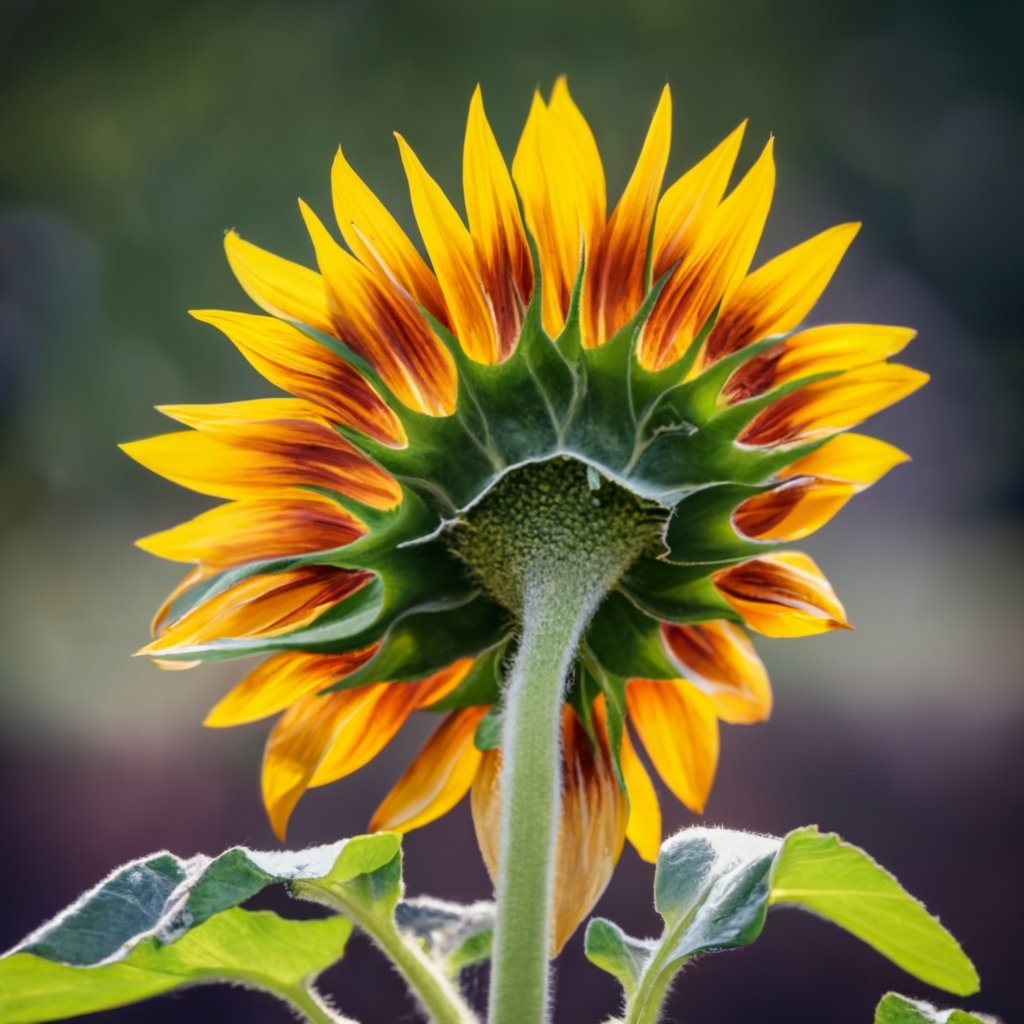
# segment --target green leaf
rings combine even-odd
[[[401,931],[417,938],[449,977],[456,977],[460,971],[490,958],[496,906],[490,901],[482,901],[467,905],[462,905],[429,897],[420,897],[399,902],[394,916]]]
[[[637,939],[627,935],[619,926],[603,918],[594,918],[588,924],[585,935],[585,953],[589,960],[601,969],[614,976],[620,983],[628,1000],[632,998],[644,967],[650,957],[655,945],[653,941]]]
[[[925,1002],[910,999],[895,993],[887,993],[877,1005],[873,1024],[987,1024],[994,1019],[981,1015],[975,1015],[958,1009],[941,1010]]]
[[[635,677],[655,679],[676,678],[680,673],[670,660],[661,639],[660,622],[638,609],[623,593],[613,592],[605,599],[592,619],[585,635],[587,647],[601,667],[613,675],[624,678]]]
[[[809,910],[843,927],[911,974],[935,986],[958,995],[970,995],[980,988],[977,972],[952,935],[884,869],[859,848],[842,842],[835,834],[820,834],[815,826],[795,831],[787,836],[772,875],[770,903],[787,904]]]
[[[352,926],[342,917],[304,921],[287,921],[272,913],[230,909],[208,920],[169,945],[152,936],[139,943],[124,958],[95,967],[71,966],[23,951],[0,960],[0,1024],[33,1024],[109,1009],[146,999],[185,985],[224,982],[246,985],[280,995],[303,989],[307,983],[341,957]]]

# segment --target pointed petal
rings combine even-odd
[[[761,155],[741,181],[714,211],[689,251],[667,281],[643,330],[639,350],[641,364],[652,369],[664,368],[680,358],[700,333],[717,307],[725,306],[748,268],[760,238],[770,207],[775,178],[773,143],[770,139]]]
[[[854,484],[810,477],[788,479],[771,490],[749,497],[737,507],[732,518],[733,524],[738,532],[748,537],[766,541],[789,541],[801,539],[818,530],[835,516],[859,489]]]
[[[787,476],[806,475],[852,483],[863,487],[875,483],[896,466],[909,460],[909,456],[894,446],[873,437],[851,433],[842,433],[832,438],[811,453],[793,463],[784,471]]]
[[[650,238],[660,191],[669,154],[672,112],[670,91],[666,85],[654,115],[637,164],[622,197],[612,214],[592,258],[588,262],[583,294],[582,321],[584,344],[591,347],[604,343],[637,312],[647,291],[646,269]]]
[[[843,608],[830,584],[812,559],[800,552],[785,552],[765,555],[714,573],[712,577],[715,586],[751,629],[770,637],[792,637],[813,635],[838,628],[849,628]]]
[[[620,757],[621,768],[627,788],[629,803],[629,815],[626,836],[641,858],[651,863],[656,862],[662,839],[662,826],[660,804],[651,778],[635,750],[629,735],[628,729],[624,729]]]
[[[158,633],[169,616],[173,605],[181,596],[215,572],[215,570],[196,566],[174,587],[155,612],[150,623],[150,633],[154,636]],[[173,671],[181,671],[195,666],[199,662],[187,662],[172,660],[151,659],[152,663],[162,669]]]
[[[474,745],[475,731],[487,707],[467,707],[449,714],[433,734],[375,812],[368,826],[369,831],[409,831],[427,824],[451,810],[468,792],[475,778],[482,754]]]
[[[485,114],[480,89],[478,85],[472,97],[465,139],[463,165],[463,183],[469,228],[475,244],[478,268],[492,308],[498,331],[500,358],[507,356],[515,346],[519,336],[523,318],[522,311],[532,292],[532,266],[517,199],[508,170]]]
[[[766,720],[771,712],[772,694],[767,672],[745,631],[734,623],[717,620],[694,625],[663,625],[662,630],[666,646],[688,681],[709,697],[719,718],[730,723],[751,723]]]
[[[276,654],[265,660],[246,676],[211,709],[204,721],[205,726],[215,728],[229,727],[256,721],[284,710],[301,698],[325,690],[365,663],[373,654],[376,648],[369,648],[364,651],[338,655],[325,655],[288,651]]]
[[[494,316],[483,287],[472,237],[452,205],[436,182],[430,177],[402,136],[396,135],[408,182],[413,209],[424,243],[440,283],[450,314],[454,332],[463,348],[470,357],[480,362],[493,364],[499,360],[499,344]]]
[[[286,320],[303,324],[328,334],[334,333],[328,310],[326,292],[321,275],[300,265],[274,255],[244,240],[233,231],[229,231],[225,238],[225,249],[230,266],[242,287],[254,302],[268,313]]]
[[[766,336],[792,330],[803,320],[823,292],[860,227],[859,223],[848,223],[831,228],[772,259],[744,279],[720,313],[703,354],[705,366]]]
[[[329,307],[337,335],[378,370],[385,381],[406,406],[435,415],[447,415],[453,410],[455,401],[455,372],[450,356],[410,297],[387,279],[377,277],[345,251],[332,237],[310,208],[300,201],[300,208],[316,252],[317,260],[326,283]]]
[[[274,318],[226,311],[204,310],[190,313],[197,319],[218,328],[232,341],[251,365],[269,381],[278,387],[310,402],[332,420],[355,428],[384,443],[404,440],[402,429],[393,413],[358,372],[329,349],[292,326]]]
[[[694,166],[667,189],[658,204],[653,239],[653,279],[657,280],[677,262],[687,255],[723,196],[734,167],[746,125],[745,120],[708,155]]]
[[[389,211],[352,168],[339,148],[332,167],[332,194],[336,219],[346,244],[365,266],[378,271],[408,293],[440,322],[447,325],[448,317],[440,287],[435,276],[412,242]]]
[[[925,384],[929,378],[925,373],[899,364],[878,363],[849,371],[839,376],[813,382],[779,399],[757,415],[740,435],[739,442],[752,445],[778,445],[842,430],[854,426],[913,393]]]
[[[696,813],[702,813],[712,786],[718,762],[719,742],[718,720],[712,699],[680,679],[656,681],[635,679],[629,682],[626,693],[629,718],[654,766],[667,786],[685,806]]]

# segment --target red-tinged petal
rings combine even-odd
[[[326,290],[321,275],[300,265],[274,255],[242,239],[232,230],[225,236],[225,249],[230,266],[242,287],[254,302],[268,313],[289,321],[303,324],[326,333],[333,331],[328,309]]]
[[[628,684],[626,694],[629,719],[654,766],[666,785],[686,807],[698,814],[703,812],[716,773],[719,750],[718,718],[712,699],[682,680],[653,680],[633,679]]]
[[[287,651],[276,654],[265,660],[246,676],[210,710],[203,724],[213,728],[230,727],[259,720],[282,711],[303,697],[325,690],[367,662],[377,648],[369,648],[363,651],[337,655],[326,655]]]
[[[375,812],[368,826],[369,831],[409,831],[427,824],[451,810],[468,792],[476,776],[482,754],[474,745],[475,731],[487,707],[467,707],[451,713],[435,731]]]
[[[860,227],[859,223],[848,223],[831,228],[772,259],[744,279],[720,313],[703,352],[703,362],[707,365],[764,337],[792,330],[803,320],[823,292]]]
[[[300,208],[312,241],[327,288],[329,307],[336,334],[377,369],[383,379],[405,405],[435,415],[447,415],[453,410],[455,401],[455,370],[450,356],[409,295],[385,278],[376,276],[342,248],[331,236],[310,208],[300,201]]]
[[[726,304],[748,268],[761,235],[770,206],[775,180],[773,143],[770,139],[761,155],[747,174],[710,216],[688,252],[668,279],[643,330],[638,352],[642,365],[651,369],[661,369],[678,360],[689,348],[708,322],[715,309]]]
[[[730,723],[751,723],[766,720],[772,709],[772,692],[766,670],[745,631],[733,623],[721,619],[694,625],[663,625],[662,630],[667,649],[688,681],[709,697],[719,718]]]
[[[448,315],[437,279],[414,245],[385,206],[354,171],[339,148],[332,167],[332,194],[336,218],[345,243],[366,267],[376,270],[409,294],[441,323],[448,325]]]
[[[274,318],[226,311],[192,311],[192,316],[221,330],[236,346],[251,365],[269,381],[284,390],[311,403],[331,420],[357,429],[384,443],[404,442],[404,432],[394,414],[354,367],[342,360],[332,351],[294,327]]]
[[[583,289],[582,326],[584,346],[594,347],[604,343],[637,312],[647,291],[646,269],[651,232],[670,147],[672,110],[670,91],[666,85],[656,110],[637,164],[621,199],[613,212],[587,267]]]
[[[789,541],[801,539],[816,531],[834,517],[860,488],[850,483],[807,477],[787,479],[775,488],[748,498],[737,507],[732,518],[736,530],[745,536],[765,541]]]
[[[715,586],[730,605],[739,613],[750,628],[768,637],[793,637],[814,635],[838,628],[849,628],[843,608],[830,584],[812,559],[800,552],[785,552],[765,555],[714,573],[712,577]]]
[[[851,483],[864,487],[876,482],[897,465],[909,460],[909,456],[894,446],[873,437],[851,433],[842,433],[830,439],[811,453],[789,465],[783,473],[787,476],[801,476],[805,475]]]

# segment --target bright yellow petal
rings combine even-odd
[[[429,175],[402,136],[396,135],[408,182],[413,209],[424,243],[440,283],[450,313],[454,331],[464,349],[472,358],[484,363],[495,363],[500,359],[496,324],[485,294],[477,263],[473,239],[443,191]]]
[[[686,807],[698,814],[703,812],[716,772],[719,750],[718,719],[712,699],[680,679],[658,681],[635,679],[629,682],[626,693],[629,718],[654,766],[667,786]]]
[[[714,573],[712,577],[715,586],[751,629],[770,637],[793,637],[814,635],[838,628],[849,628],[843,608],[830,584],[814,561],[801,552],[784,552],[765,555]]]
[[[859,223],[848,223],[831,228],[772,259],[745,278],[722,309],[709,338],[703,356],[706,364],[770,335],[790,331],[803,320],[823,292],[860,227]]]
[[[784,472],[786,476],[806,475],[867,486],[876,482],[897,465],[909,461],[909,456],[894,446],[873,437],[852,433],[842,433],[832,438],[811,453],[788,466]]]
[[[850,483],[804,477],[787,480],[771,490],[753,496],[740,503],[733,515],[733,523],[738,532],[748,537],[766,541],[791,541],[801,539],[818,530],[835,516],[860,488]]]
[[[766,720],[772,711],[772,693],[767,672],[743,628],[727,621],[717,620],[694,625],[666,625],[662,627],[666,646],[688,681],[709,697],[719,718],[730,723],[751,723]]]
[[[661,843],[662,827],[660,804],[653,783],[645,767],[635,752],[628,731],[624,728],[620,757],[620,764],[627,790],[629,803],[629,815],[626,836],[641,858],[651,863],[656,862]]]
[[[656,110],[635,169],[587,267],[583,290],[582,325],[584,346],[593,347],[604,343],[637,312],[647,291],[646,268],[650,237],[670,148],[672,111],[670,91],[666,85]]]
[[[326,290],[319,274],[302,266],[272,254],[244,240],[233,231],[229,231],[225,238],[225,250],[231,268],[242,287],[254,302],[268,313],[286,320],[303,324],[329,334],[334,332],[328,310]]]
[[[409,831],[427,824],[451,810],[468,792],[476,776],[482,754],[474,745],[475,731],[487,707],[468,707],[451,713],[435,731],[375,812],[368,826],[369,831]]]

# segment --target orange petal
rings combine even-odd
[[[744,121],[707,156],[694,166],[667,189],[658,204],[655,224],[653,246],[653,277],[656,281],[677,262],[687,255],[710,216],[722,199],[736,160],[746,125]]]
[[[599,733],[599,747],[595,747],[568,706],[563,715],[563,767],[561,808],[555,858],[554,915],[551,956],[557,955],[605,890],[623,848],[629,807],[613,772],[605,735]],[[497,878],[501,800],[501,751],[484,752],[470,798],[478,844],[492,879]]]
[[[831,228],[772,259],[744,279],[720,313],[703,354],[705,365],[769,335],[790,331],[803,320],[823,292],[860,227],[859,223],[848,223]]]
[[[925,384],[929,378],[925,373],[899,364],[877,363],[848,371],[839,376],[813,382],[777,400],[757,415],[739,436],[740,442],[752,445],[778,445],[852,427],[911,394]]]
[[[424,243],[440,283],[451,317],[454,332],[466,353],[479,362],[496,363],[500,357],[496,322],[481,279],[473,240],[458,214],[436,182],[430,177],[402,136],[396,135],[408,182],[413,209]]]
[[[644,328],[639,350],[642,365],[652,369],[660,369],[679,359],[702,330],[716,308],[725,305],[748,268],[761,235],[770,206],[774,184],[773,143],[770,139],[761,155],[747,174],[710,216],[688,253],[667,281]]]
[[[832,438],[811,453],[796,461],[786,468],[785,475],[806,475],[852,483],[863,487],[875,483],[898,464],[908,461],[910,457],[894,446],[873,437],[851,433],[842,433]]]
[[[466,131],[463,162],[463,181],[468,223],[475,244],[478,268],[493,312],[498,332],[499,357],[504,358],[512,351],[519,337],[523,316],[523,309],[532,292],[532,266],[517,199],[510,175],[484,111],[480,87],[478,85],[472,97]]]
[[[385,443],[404,440],[402,428],[392,412],[354,367],[342,360],[329,349],[290,325],[274,318],[234,312],[209,310],[191,312],[192,316],[221,330],[236,346],[254,368],[273,384],[311,403],[334,421],[353,427]]]
[[[351,167],[339,148],[332,167],[332,194],[336,218],[345,243],[366,267],[377,270],[407,292],[439,321],[447,325],[448,317],[440,287],[436,278],[411,241],[388,210]]]
[[[268,313],[286,320],[303,324],[329,334],[333,332],[324,284],[320,275],[300,265],[274,255],[244,240],[233,231],[229,231],[225,238],[225,250],[231,268],[242,287],[254,302]]]
[[[651,232],[670,147],[672,111],[669,87],[665,85],[635,169],[588,264],[583,294],[582,325],[584,344],[591,347],[604,343],[637,312],[647,291],[646,269]]]
[[[730,723],[750,723],[766,720],[771,712],[772,694],[768,675],[749,638],[742,628],[728,621],[718,620],[694,625],[663,625],[662,631],[666,646],[688,681],[709,697],[719,718]]]
[[[455,407],[455,372],[450,355],[436,336],[412,299],[389,280],[375,275],[356,260],[336,242],[310,208],[300,201],[300,208],[312,241],[327,288],[329,308],[337,335],[377,369],[383,379],[405,405],[435,415],[447,415]]]
[[[369,831],[407,831],[426,825],[451,810],[469,791],[478,770],[481,754],[474,744],[474,737],[477,726],[488,709],[484,707],[467,707],[451,713],[435,731],[375,812],[368,826]]]
[[[714,573],[711,578],[720,593],[752,629],[769,637],[792,637],[813,635],[838,628],[849,628],[843,608],[830,584],[816,564],[807,555],[797,552],[784,552],[765,555]]]
[[[732,520],[737,531],[745,536],[766,541],[788,541],[802,539],[819,529],[834,517],[860,488],[850,483],[806,477],[788,479],[771,490],[755,495],[743,501],[735,510]]]
[[[174,587],[155,612],[150,623],[150,629],[151,635],[156,635],[168,617],[175,602],[184,594],[199,583],[216,573],[215,569],[196,566]],[[161,669],[178,671],[193,667],[200,663],[157,659],[153,658],[152,663]]]
[[[253,561],[331,549],[346,545],[364,532],[334,501],[313,492],[294,489],[265,497],[222,504],[178,526],[143,538],[136,542],[139,547],[159,557],[175,561],[201,563],[215,571]]]
[[[626,694],[629,718],[654,766],[667,786],[686,807],[698,814],[703,812],[716,772],[719,749],[718,717],[711,698],[682,680],[657,681],[634,679],[628,683]]]
[[[301,698],[326,689],[366,663],[376,649],[369,648],[363,651],[337,655],[325,655],[288,651],[276,654],[265,660],[246,676],[213,707],[204,720],[204,726],[216,728],[229,727],[256,721],[284,710]]]
[[[309,566],[281,573],[256,575],[243,580],[193,608],[163,630],[157,638],[140,650],[139,654],[169,653],[175,650],[224,639],[277,636],[307,625],[361,587],[370,575],[326,566]]]

